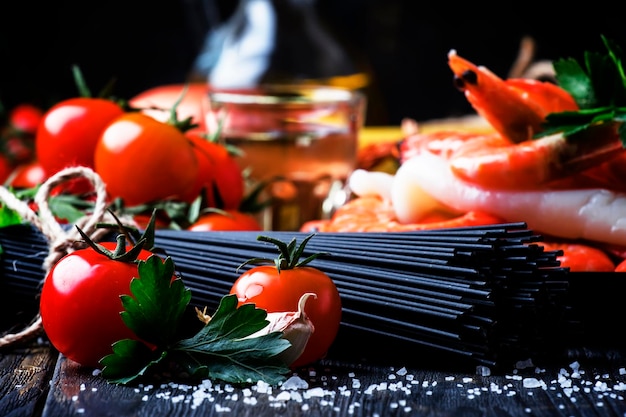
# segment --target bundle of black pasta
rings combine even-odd
[[[556,252],[543,250],[540,237],[527,228],[523,222],[497,225],[411,232],[359,233],[319,233],[308,242],[304,255],[320,252],[331,253],[313,261],[311,265],[323,270],[333,279],[342,297],[343,311],[341,332],[353,334],[411,349],[423,348],[477,364],[496,365],[543,354],[548,349],[555,349],[562,340],[569,307],[566,303],[568,288],[567,270],[559,266]],[[251,266],[236,270],[242,262],[255,257],[273,258],[278,254],[275,246],[256,240],[260,232],[197,232],[158,230],[155,244],[174,260],[178,271],[193,294],[192,304],[214,309],[240,274]],[[2,292],[12,300],[35,298],[43,273],[41,266],[47,252],[47,243],[38,231],[25,226],[0,229],[0,244],[4,251],[2,258]],[[303,239],[308,235],[300,232],[262,232],[262,234],[286,241]]]
[[[542,239],[520,223],[500,225],[398,233],[320,233],[310,240],[303,255],[327,251],[331,256],[318,258],[310,264],[328,273],[338,287],[343,303],[343,328],[355,330],[366,336],[374,335],[397,345],[401,343],[471,359],[476,363],[493,365],[539,354],[548,347],[556,347],[558,331],[562,326],[566,308],[563,301],[567,291],[566,270],[559,267],[556,252],[547,252],[537,243]],[[247,259],[257,257],[273,258],[277,255],[275,246],[256,241],[259,232],[221,232],[193,233],[173,231],[157,232],[157,245],[172,256],[187,284],[204,304],[215,306],[243,270],[237,271],[237,266]],[[287,241],[294,237],[300,242],[307,234],[288,232],[266,232],[265,235]]]

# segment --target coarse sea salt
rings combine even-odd
[[[282,383],[281,388],[283,390],[290,390],[307,389],[310,387],[309,386],[308,382],[296,375],[293,375]]]
[[[538,388],[542,386],[544,382],[536,378],[524,378],[523,381],[523,386],[526,388]]]

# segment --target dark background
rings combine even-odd
[[[607,12],[600,21],[579,11],[576,20],[546,16],[544,11],[537,11],[531,19],[516,15],[515,9],[489,18],[475,19],[453,3],[444,3],[427,11],[421,2],[414,0],[318,0],[317,8],[326,25],[345,48],[354,62],[373,76],[368,92],[370,104],[367,123],[371,125],[398,124],[404,116],[422,120],[466,114],[471,111],[463,96],[452,86],[452,75],[447,65],[447,53],[451,48],[474,63],[484,65],[500,76],[506,76],[517,54],[521,38],[530,34],[537,42],[536,59],[582,58],[584,50],[604,52],[600,34],[606,35],[626,45],[626,25],[618,18],[612,19]],[[236,5],[235,0],[147,0],[12,2],[2,0],[0,7],[0,99],[7,109],[23,100],[46,107],[61,99],[77,95],[71,71],[72,64],[79,65],[92,91],[96,93],[112,79],[116,79],[115,91],[118,96],[128,98],[151,87],[164,84],[185,82],[208,31],[229,17]]]

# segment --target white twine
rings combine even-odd
[[[34,198],[37,209],[36,213],[26,202],[19,199],[5,187],[0,186],[0,201],[7,207],[18,213],[23,219],[41,231],[49,243],[49,252],[43,263],[44,277],[48,274],[51,267],[64,256],[83,246],[82,238],[75,227],[64,229],[57,221],[48,204],[51,190],[59,184],[78,178],[85,178],[91,182],[96,193],[96,197],[93,212],[79,219],[74,224],[95,242],[99,241],[108,231],[96,228],[97,224],[108,214],[106,186],[99,176],[92,169],[85,167],[71,167],[60,171],[45,181],[38,190]],[[29,326],[18,332],[5,335],[0,338],[0,348],[34,337],[43,330],[41,318],[39,312]]]

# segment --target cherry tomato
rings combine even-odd
[[[252,215],[234,210],[229,210],[224,212],[211,212],[201,215],[196,222],[187,229],[190,231],[261,231],[262,229],[257,220]]]
[[[16,106],[9,112],[9,124],[14,128],[22,132],[33,135],[35,134],[42,119],[43,115],[43,111],[39,107],[25,103]]]
[[[181,97],[184,91],[185,94],[176,108],[178,120],[184,120],[191,117],[194,124],[199,126],[189,131],[206,131],[205,120],[205,101],[207,97],[208,84],[198,82],[196,83],[189,83],[185,92],[185,84],[175,84],[158,86],[147,90],[141,93],[129,100],[130,107],[142,109],[142,112],[162,122],[167,122],[170,116],[170,111],[175,104]]]
[[[130,281],[138,275],[137,264],[112,260],[90,248],[75,251],[63,257],[51,268],[43,285],[40,300],[40,311],[43,327],[51,343],[57,350],[68,358],[82,365],[97,368],[99,360],[112,352],[111,345],[117,341],[129,338],[138,339],[122,320],[119,313],[124,310],[119,296],[126,294],[130,295]],[[137,258],[145,261],[152,253],[144,249]],[[115,243],[105,242],[101,244],[112,251],[115,247]]]
[[[110,198],[121,198],[127,206],[132,206],[170,199],[178,199],[183,195],[187,195],[195,183],[198,172],[198,162],[190,142],[180,130],[172,125],[158,121],[142,113],[127,113],[112,121],[103,132],[95,147],[95,169],[106,185]]]
[[[10,185],[15,188],[22,188],[24,189],[33,188],[41,184],[46,180],[46,176],[41,164],[37,161],[33,161],[29,163],[18,165],[11,175]]]
[[[253,303],[258,307],[270,312],[283,312],[296,311],[299,299],[306,293],[315,293],[318,298],[310,298],[305,305],[305,312],[313,323],[314,331],[310,338],[302,355],[291,365],[293,368],[308,364],[321,358],[325,355],[335,338],[340,325],[342,307],[339,292],[330,277],[324,272],[309,266],[298,266],[294,268],[281,268],[280,273],[275,265],[259,265],[243,273],[234,283],[230,293],[237,295],[240,305],[246,303]]]
[[[13,169],[11,162],[5,155],[0,155],[0,183],[3,183],[9,179]]]
[[[243,175],[240,167],[235,158],[224,145],[210,141],[198,134],[188,133],[187,136],[191,142],[199,162],[199,173],[195,185],[189,193],[182,200],[192,202],[204,189],[205,206],[227,210],[234,210],[238,209],[243,199],[245,186]]]
[[[36,156],[48,177],[69,166],[85,166],[94,169],[94,150],[99,137],[105,128],[110,122],[124,113],[123,109],[113,101],[96,98],[78,97],[59,102],[46,112],[43,117],[35,138],[35,148]]]

